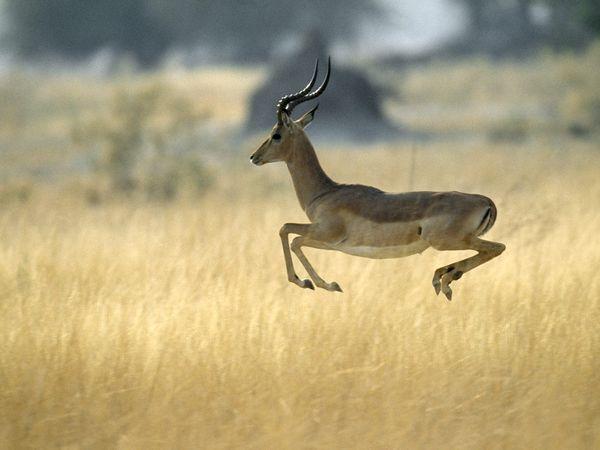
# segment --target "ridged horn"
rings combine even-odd
[[[310,81],[303,89],[299,91],[294,94],[290,94],[283,97],[279,100],[276,107],[277,111],[277,121],[280,126],[283,122],[283,118],[282,115],[285,111],[288,114],[292,111],[287,109],[288,104],[296,100],[305,96],[311,90],[314,85],[316,81],[318,70],[318,60],[317,58],[315,65],[314,73]]]
[[[331,59],[329,56],[328,60],[328,64],[326,76],[322,84],[313,92],[309,94],[305,95],[300,98],[296,98],[289,102],[286,108],[286,111],[288,115],[292,113],[293,109],[299,104],[313,99],[319,97],[325,90],[328,84],[330,78],[331,70]]]

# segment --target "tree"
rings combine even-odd
[[[61,54],[70,57],[84,56],[103,47],[113,47],[123,52],[133,53],[142,65],[150,65],[165,51],[170,42],[170,35],[157,18],[152,15],[147,2],[143,0],[105,0],[101,1],[79,0],[6,0],[6,6],[10,24],[9,39],[17,52],[25,56],[36,56],[51,53]]]
[[[579,4],[579,16],[584,24],[592,31],[597,35],[600,35],[600,0],[581,0]]]
[[[458,0],[458,2],[463,4],[467,12],[470,24],[470,30],[472,34],[479,35],[487,32],[490,27],[496,27],[508,18],[516,24],[524,32],[529,32],[533,26],[530,13],[531,7],[534,2],[533,0],[502,0],[498,1],[484,0]]]
[[[553,17],[556,22],[560,22],[566,20],[570,20],[579,24],[587,28],[587,30],[600,35],[600,0],[579,0],[575,1],[559,0],[546,0],[543,2],[550,7]]]
[[[8,37],[14,48],[23,56],[35,56],[53,53],[75,58],[87,55],[103,47],[110,47],[121,52],[131,53],[144,65],[151,65],[158,61],[171,46],[190,47],[198,44],[209,47],[226,58],[234,58],[238,61],[254,61],[266,58],[275,47],[291,37],[309,29],[318,28],[329,38],[346,38],[354,33],[360,23],[374,17],[381,17],[382,11],[375,0],[351,0],[341,3],[336,0],[322,0],[313,6],[294,0],[168,0],[37,0],[5,0],[7,12],[11,26]]]
[[[454,46],[456,51],[469,52],[482,52],[499,55],[507,54],[511,55],[524,53],[540,46],[548,46],[556,48],[571,47],[579,47],[589,41],[590,31],[600,32],[600,0],[454,0],[464,6],[470,22],[467,34],[458,47]],[[537,5],[548,9],[549,22],[544,24],[535,23],[532,19],[532,8]]]

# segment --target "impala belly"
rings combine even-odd
[[[332,249],[352,255],[378,259],[403,257],[423,252],[431,245],[420,237],[422,226],[419,221],[378,223],[352,214],[351,220],[346,220],[346,236],[340,241],[330,245]]]
[[[430,246],[428,243],[422,240],[418,240],[409,244],[401,245],[380,247],[372,246],[350,246],[343,243],[332,246],[332,249],[340,251],[351,255],[379,259],[392,258],[396,258],[408,256],[415,254],[421,253]]]

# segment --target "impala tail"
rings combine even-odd
[[[488,232],[493,226],[496,220],[497,214],[497,209],[495,205],[491,199],[486,199],[489,201],[489,205],[480,224],[476,235],[481,236]]]

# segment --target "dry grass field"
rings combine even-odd
[[[389,108],[412,126],[424,125],[427,112],[436,117],[434,129],[449,129],[448,120],[475,132],[471,138],[436,139],[417,144],[398,142],[347,151],[341,145],[320,151],[323,167],[338,181],[374,184],[389,191],[406,190],[414,153],[414,189],[456,190],[486,194],[496,201],[500,215],[488,238],[507,244],[506,253],[455,281],[453,302],[435,296],[430,280],[436,267],[463,257],[467,252],[426,253],[402,259],[377,261],[315,250],[306,252],[325,279],[339,281],[344,294],[299,289],[287,281],[277,232],[282,223],[304,221],[283,165],[252,167],[246,161],[254,142],[248,142],[232,156],[211,165],[215,184],[202,195],[183,195],[167,202],[117,197],[92,205],[80,193],[79,176],[64,183],[32,181],[29,176],[12,176],[36,158],[7,152],[5,181],[0,212],[0,448],[131,449],[199,448],[314,449],[591,449],[600,447],[600,164],[597,134],[580,139],[558,130],[560,114],[528,123],[526,137],[499,139],[487,129],[507,118],[511,134],[513,109],[495,121],[477,114],[483,102],[495,103],[492,94],[455,101],[438,96],[424,102],[424,88],[442,75],[435,68],[409,76],[406,102],[422,114]],[[563,86],[554,78],[565,60],[557,58],[546,71],[511,66],[498,69],[495,80],[508,93],[515,79]],[[16,127],[2,132],[6,149],[22,134],[25,144],[29,133]],[[462,66],[444,71],[449,74],[448,91],[460,90]],[[60,136],[65,118],[47,123],[47,133]],[[570,69],[578,76],[589,70],[583,57]],[[556,90],[539,100],[562,104],[564,99]],[[47,148],[48,165],[60,158]],[[95,89],[91,105],[105,94]],[[28,187],[13,194],[18,182]]]

